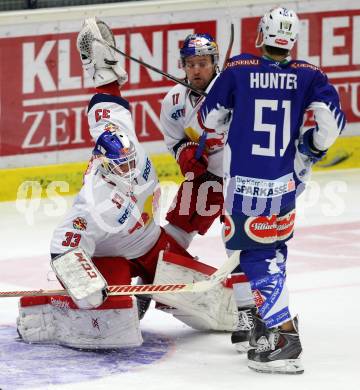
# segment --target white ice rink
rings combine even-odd
[[[226,333],[203,333],[195,331],[179,322],[171,316],[151,308],[141,323],[145,341],[142,346],[133,350],[103,353],[83,352],[57,346],[27,345],[17,340],[15,321],[17,314],[17,299],[2,298],[0,302],[0,390],[27,389],[106,389],[159,390],[163,389],[212,390],[240,389],[249,390],[278,389],[297,390],[356,390],[360,389],[360,181],[360,170],[314,174],[312,183],[299,203],[295,238],[289,243],[288,274],[292,314],[299,313],[301,334],[304,351],[303,358],[305,374],[297,376],[259,374],[247,369],[245,356],[237,354],[230,344],[230,335]],[[15,203],[0,203],[0,289],[4,291],[39,288],[57,288],[57,282],[48,282],[48,249],[52,230],[63,215],[56,215],[56,208],[48,199],[31,205],[33,212],[29,211],[29,204],[23,206],[27,213],[19,212]],[[225,258],[217,224],[206,237],[196,237],[191,249],[192,253],[211,265],[220,264]]]

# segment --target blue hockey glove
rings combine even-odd
[[[327,150],[322,151],[316,148],[313,143],[313,134],[315,130],[315,128],[311,128],[305,132],[300,140],[298,147],[299,152],[307,156],[308,156],[312,163],[315,163],[323,158],[326,154]]]

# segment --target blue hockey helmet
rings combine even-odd
[[[99,168],[101,172],[108,180],[121,187],[124,193],[131,192],[132,183],[137,175],[136,163],[137,155],[135,147],[133,143],[124,132],[120,131],[118,127],[112,124],[106,125],[103,133],[99,136],[92,154],[100,160],[101,164]]]
[[[191,34],[186,37],[180,50],[180,54],[181,60],[183,67],[185,64],[185,58],[193,56],[198,56],[211,55],[215,66],[218,64],[219,59],[219,55],[218,46],[214,38],[210,34],[206,33],[194,33],[196,34]]]

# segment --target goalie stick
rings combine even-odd
[[[175,284],[143,285],[120,285],[108,286],[108,296],[134,295],[145,294],[171,293],[188,292],[197,293],[206,291],[212,288],[226,278],[235,268],[239,263],[239,251],[235,251],[208,279],[188,284]],[[41,290],[15,291],[0,291],[0,297],[13,297],[36,296],[69,295],[66,290]],[[164,254],[161,251],[161,256]]]

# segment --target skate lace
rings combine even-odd
[[[261,336],[257,341],[257,346],[256,350],[257,352],[261,352],[274,351],[278,342],[279,338],[279,332],[276,328],[275,330],[271,330],[268,335],[268,337],[266,336]]]
[[[246,309],[244,310],[240,310],[239,313],[239,320],[237,328],[237,330],[249,331],[254,328],[254,323],[252,314],[251,309]]]

